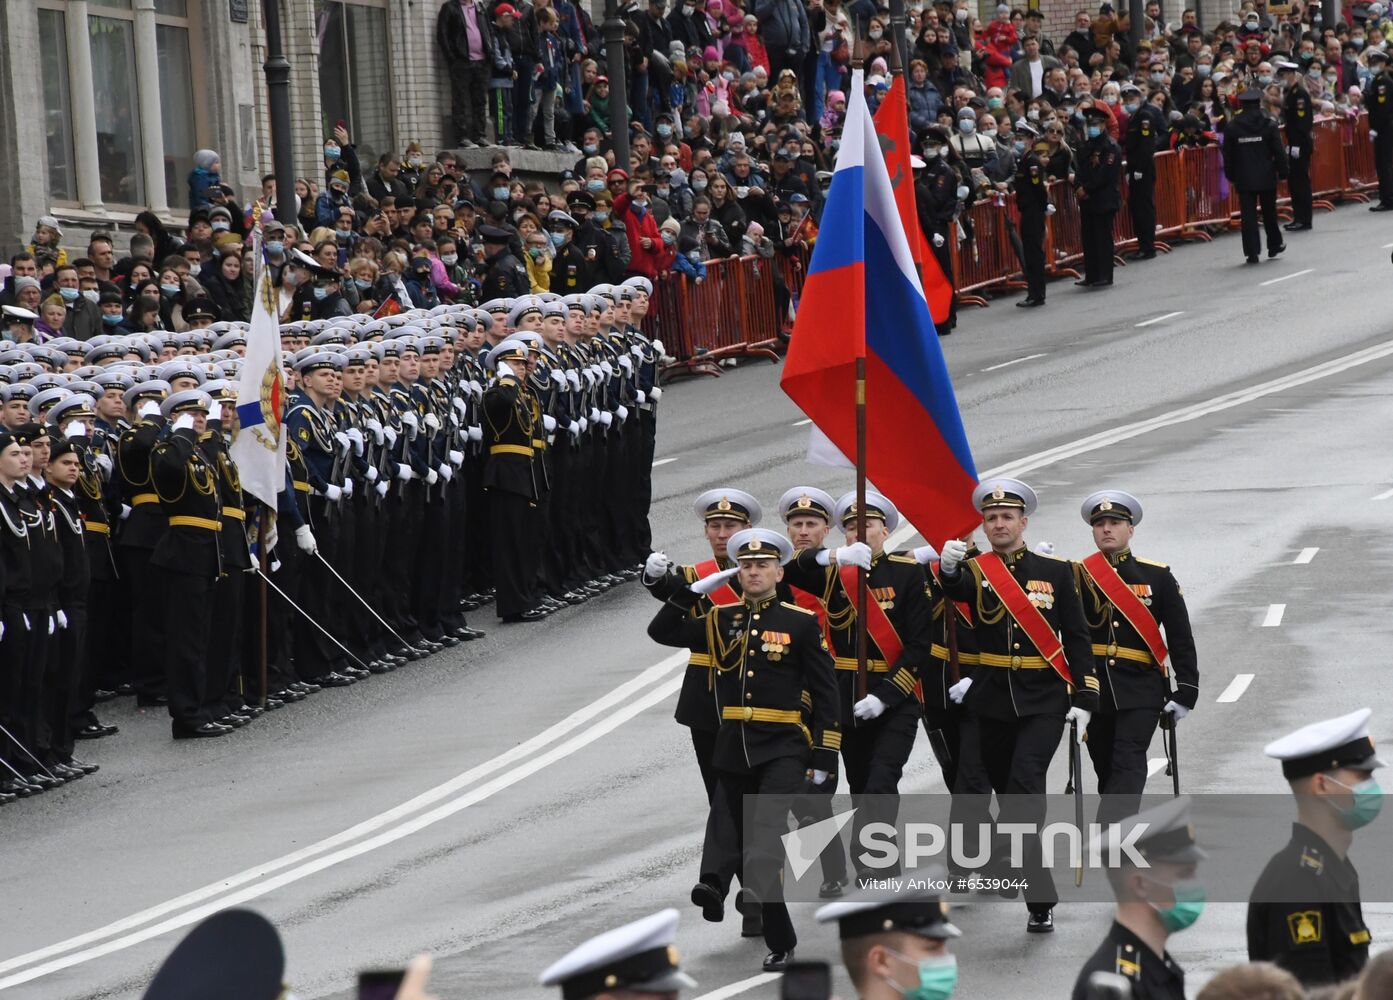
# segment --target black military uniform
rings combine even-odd
[[[744,795],[793,795],[806,788],[808,770],[834,773],[840,740],[838,697],[834,667],[815,614],[771,596],[713,609],[697,620],[689,615],[699,596],[684,588],[667,601],[649,626],[649,636],[659,643],[709,654],[714,666],[710,711],[721,719],[714,754],[718,785],[707,824],[700,882],[691,896],[711,919],[717,919],[735,871],[729,867],[732,856],[738,858],[744,833]],[[782,970],[797,942],[785,903],[762,902],[764,936],[771,953],[765,960],[766,971]],[[784,537],[764,529],[748,529],[733,536],[731,554],[737,559],[786,558],[792,547]],[[803,724],[804,691],[811,697],[812,730]]]
[[[1105,288],[1113,283],[1114,248],[1113,223],[1120,204],[1121,150],[1105,129],[1107,114],[1100,109],[1091,107],[1085,111],[1089,126],[1101,129],[1096,136],[1087,139],[1079,150],[1074,182],[1080,207],[1085,273],[1078,285]]]
[[[945,784],[949,791],[958,791],[958,777],[963,760],[962,737],[966,714],[961,705],[954,703],[949,696],[949,688],[973,671],[980,662],[970,606],[965,603],[951,600],[945,595],[939,575],[939,564],[936,560],[927,567],[927,592],[932,612],[931,631],[932,646],[927,664],[921,671],[921,689],[923,701],[923,725],[935,756],[943,772]],[[978,758],[974,735],[970,758]],[[969,791],[982,792],[990,788],[974,787]],[[956,646],[956,662],[952,656]]]
[[[1271,961],[1293,973],[1306,987],[1342,982],[1357,975],[1368,960],[1371,935],[1362,913],[1358,874],[1348,854],[1355,830],[1371,821],[1378,811],[1378,790],[1365,800],[1375,804],[1371,812],[1339,812],[1336,827],[1324,837],[1304,822],[1293,823],[1290,841],[1270,859],[1254,887],[1246,917],[1249,961]],[[1265,755],[1281,760],[1285,779],[1292,783],[1321,773],[1335,781],[1334,772],[1353,771],[1372,779],[1372,771],[1383,766],[1368,732],[1369,708],[1336,718],[1313,723],[1266,746]],[[1318,824],[1332,816],[1333,801],[1297,791],[1298,806],[1302,819]],[[1343,841],[1332,845],[1330,837]],[[1312,809],[1315,819],[1305,816]]]
[[[1133,623],[1112,604],[1088,568],[1081,562],[1074,567],[1085,618],[1091,634],[1095,667],[1100,682],[1099,709],[1090,722],[1087,745],[1102,795],[1118,797],[1100,804],[1100,820],[1135,813],[1148,776],[1147,753],[1163,708],[1170,700],[1190,711],[1198,700],[1198,674],[1196,649],[1183,594],[1168,565],[1135,557],[1128,548],[1107,556],[1107,562],[1163,630],[1171,668],[1177,681],[1173,692],[1166,666],[1158,663]],[[1136,524],[1142,509],[1133,496],[1105,490],[1086,499],[1082,515],[1091,525],[1107,517]]]
[[[1310,230],[1313,224],[1313,194],[1311,174],[1311,161],[1313,150],[1313,121],[1315,110],[1313,102],[1298,72],[1292,72],[1293,80],[1286,92],[1283,103],[1283,123],[1289,156],[1289,175],[1288,179],[1293,219],[1283,228],[1289,231]]]
[[[1091,645],[1070,562],[1033,552],[1025,546],[999,557],[1061,643],[1071,682],[1062,678],[1008,610],[975,559],[939,571],[945,594],[952,599],[967,601],[972,606],[979,657],[964,703],[978,729],[980,756],[991,785],[998,794],[1011,793],[1001,809],[998,822],[1041,823],[1044,807],[1045,779],[1071,707],[1092,712],[1097,706],[1099,683],[1094,673]],[[1031,913],[1030,929],[1039,932],[1052,930],[1051,911],[1058,898],[1049,872],[1041,866],[1039,838],[1026,838],[1023,870],[1009,875],[1029,880],[1026,897]],[[984,512],[997,508],[1022,509],[1027,517],[1036,508],[1033,490],[1014,479],[985,480],[974,492],[974,503]]]
[[[1379,199],[1370,211],[1393,211],[1393,74],[1389,70],[1388,58],[1381,50],[1371,49],[1368,57],[1371,69],[1382,64],[1366,89],[1363,102],[1368,112],[1370,132],[1374,134],[1373,147],[1379,194]]]
[[[1159,110],[1147,101],[1130,119],[1125,137],[1125,149],[1128,179],[1128,207],[1140,255],[1144,259],[1155,258],[1155,234],[1156,216],[1155,197],[1156,175],[1154,156],[1166,133],[1165,125],[1158,125]]]
[[[1097,972],[1120,975],[1128,981],[1132,1000],[1185,1000],[1184,972],[1167,949],[1158,955],[1138,934],[1119,920],[1114,920],[1105,939],[1084,965],[1074,984],[1070,1000],[1088,1000],[1089,980]],[[1121,824],[1121,830],[1128,831],[1141,824],[1143,828],[1134,841],[1136,851],[1152,869],[1151,878],[1171,884],[1178,903],[1187,886],[1196,886],[1196,879],[1186,877],[1207,855],[1195,842],[1195,829],[1190,820],[1190,799],[1182,796],[1135,815]]]
[[[501,374],[485,391],[483,402],[485,443],[489,451],[484,476],[492,525],[492,564],[496,590],[495,611],[504,622],[534,621],[543,617],[535,591],[537,568],[534,538],[539,487],[536,477],[534,439],[540,430],[524,374]],[[495,370],[502,361],[525,369],[526,347],[519,341],[505,341],[490,352],[489,363]]]
[[[529,293],[530,284],[525,267],[512,253],[508,246],[512,236],[508,231],[484,224],[478,231],[485,243],[488,255],[485,262],[487,269],[482,281],[481,294],[484,299],[516,297]]]
[[[1044,247],[1049,200],[1047,156],[1031,147],[1018,159],[1015,190],[1020,219],[1019,228],[1022,252],[1022,268],[1027,287],[1027,297],[1016,305],[1023,307],[1043,305],[1046,297],[1046,260]],[[1038,133],[1028,125],[1018,126],[1031,142]]]
[[[952,244],[956,237],[954,224],[959,208],[958,189],[959,177],[945,157],[934,154],[937,148],[949,149],[949,134],[940,126],[931,126],[926,131],[925,167],[915,183],[916,207],[925,241],[937,260],[944,275],[953,286],[948,319],[937,328],[940,334],[950,333],[956,326],[956,281],[952,265]]]
[[[1261,205],[1269,257],[1274,257],[1285,249],[1282,238],[1276,204],[1277,182],[1288,175],[1287,157],[1277,124],[1261,108],[1262,91],[1253,88],[1240,96],[1241,106],[1225,130],[1223,158],[1226,177],[1239,192],[1243,250],[1248,263],[1258,263],[1260,246],[1257,212]]]

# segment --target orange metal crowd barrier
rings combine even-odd
[[[811,254],[805,247],[767,259],[752,257],[731,258],[707,263],[707,278],[699,285],[679,274],[663,274],[657,282],[644,332],[661,339],[675,361],[664,368],[664,379],[692,374],[720,375],[720,361],[736,356],[777,358],[788,316],[781,307],[784,289],[795,304],[801,294]],[[1224,175],[1222,149],[1218,144],[1158,153],[1155,159],[1157,177],[1155,193],[1158,249],[1166,249],[1165,239],[1211,239],[1213,230],[1236,224],[1239,200]],[[993,197],[968,206],[960,220],[971,237],[953,241],[950,252],[959,304],[988,305],[986,295],[1023,287],[1019,256],[1018,215],[1014,195]],[[1367,192],[1378,184],[1367,116],[1314,122],[1311,167],[1313,193],[1318,207],[1331,208],[1336,200],[1368,200]],[[1056,179],[1048,186],[1055,213],[1046,219],[1046,272],[1049,277],[1079,276],[1075,265],[1083,259],[1080,209],[1068,182]],[[1115,248],[1122,250],[1136,244],[1127,203],[1130,181],[1125,181],[1114,227]],[[1279,206],[1289,214],[1289,193],[1284,182],[1279,189]]]

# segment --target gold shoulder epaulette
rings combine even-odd
[[[1169,569],[1168,564],[1139,557],[1134,557],[1136,561],[1144,564],[1165,569]]]
[[[781,606],[803,614],[816,617],[815,612],[801,607],[796,604],[789,602],[780,602]]]
[[[890,561],[913,564],[918,565],[917,559],[911,555],[907,555],[896,553],[891,553],[887,556]]]

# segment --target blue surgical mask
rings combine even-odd
[[[280,241],[266,241],[265,248],[269,255],[278,256],[284,252],[284,243]]]
[[[166,295],[171,296],[177,295],[181,290],[180,285],[162,284],[160,286],[161,291]]]
[[[1004,107],[1004,99],[997,97],[988,98],[988,108],[994,110]]]
[[[586,156],[594,156],[598,151],[598,145],[591,143],[593,144],[585,144],[582,148]]]
[[[341,156],[341,151],[339,147],[335,146],[326,146],[324,149],[324,156],[327,162],[331,162],[335,161]]]
[[[1026,143],[1021,140],[1013,141],[1013,149],[1017,155],[1023,155],[1026,149]]]
[[[61,287],[57,290],[63,300],[70,303],[75,301],[80,295],[79,289],[67,287]]]
[[[700,262],[701,258],[700,250],[692,250],[687,253],[687,258],[693,262]]]
[[[703,179],[697,179],[692,182],[692,188],[694,192],[699,193],[703,192],[707,189],[708,182]]]
[[[1327,779],[1353,793],[1353,803],[1348,807],[1341,807],[1331,804],[1342,824],[1349,830],[1355,830],[1370,824],[1381,812],[1381,788],[1372,776],[1354,786],[1345,785],[1326,774]]]
[[[565,239],[565,233],[553,231],[548,233],[550,239],[552,244],[555,248],[559,249],[564,245]]]
[[[598,223],[603,223],[609,220],[611,214],[607,211],[597,211],[593,213],[594,220]]]
[[[958,124],[960,131],[964,134],[972,134],[976,128],[976,122],[970,118],[964,118],[959,120]]]
[[[120,314],[102,314],[102,322],[108,326],[117,326],[122,322],[123,318]]]
[[[956,956],[949,954],[932,956],[916,961],[892,950],[892,955],[909,964],[916,966],[919,980],[915,986],[906,987],[891,979],[890,983],[899,990],[904,1000],[948,1000],[956,986],[958,975]]]
[[[1158,916],[1168,933],[1175,933],[1193,925],[1203,913],[1206,901],[1206,893],[1203,883],[1194,879],[1177,881],[1171,887],[1175,900],[1174,906],[1156,909]]]
[[[1139,108],[1139,104],[1135,102],[1124,103],[1123,108],[1126,113],[1130,115],[1135,114]]]
[[[670,231],[663,231],[661,235],[662,241],[665,245],[672,246],[675,242],[676,234]]]
[[[444,254],[439,257],[443,264],[450,267],[454,266],[458,261],[458,254]]]
[[[656,127],[657,133],[660,137],[665,139],[671,136],[673,131],[671,125],[661,124]]]
[[[1091,125],[1087,127],[1087,136],[1090,138],[1097,138],[1102,134],[1102,130],[1101,126]]]
[[[328,288],[320,286],[315,286],[312,290],[313,298],[318,301],[324,300],[328,294]]]
[[[605,183],[603,179],[593,178],[586,181],[586,190],[592,193],[596,193],[605,189]]]
[[[1200,64],[1196,63],[1195,68],[1196,74],[1201,78],[1205,78],[1210,76],[1212,72],[1212,64]]]
[[[220,219],[212,223],[211,227],[214,232],[224,232],[230,230],[230,224],[227,222]]]
[[[361,278],[355,278],[354,282],[358,289],[362,290],[366,290],[372,287],[372,283],[370,280]]]
[[[507,200],[509,196],[509,188],[505,186],[501,186],[499,187],[494,187],[491,192],[494,198],[501,201]]]

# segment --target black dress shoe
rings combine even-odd
[[[87,773],[85,770],[75,767],[68,763],[59,763],[54,765],[50,768],[57,776],[69,781],[84,778]]]
[[[345,676],[355,680],[363,680],[371,677],[371,672],[362,668],[351,666],[343,666],[337,671],[341,676]]]
[[[323,689],[317,682],[303,681],[292,682],[291,688],[305,695],[317,693]]]
[[[460,640],[452,634],[447,633],[442,635],[439,639],[435,640],[439,645],[448,648],[453,647],[459,644]]]
[[[307,693],[293,688],[289,687],[276,692],[270,697],[268,697],[268,708],[271,698],[279,700],[282,704],[299,702],[305,700]]]
[[[1041,299],[1028,298],[1015,303],[1016,307],[1023,308],[1033,308],[1045,305],[1045,300]]]
[[[461,626],[455,633],[457,637],[466,642],[483,638],[487,635],[485,631],[475,628],[467,626]]]
[[[771,952],[767,954],[761,965],[764,972],[783,972],[795,959],[795,952],[793,948],[785,952]]]
[[[94,701],[98,703],[109,701],[117,698],[117,692],[113,690],[102,689],[98,688],[93,693]]]
[[[1036,934],[1053,933],[1054,929],[1052,910],[1038,912],[1031,912],[1027,923],[1027,932]]]
[[[819,898],[826,899],[837,898],[843,896],[843,885],[841,879],[830,879],[823,882],[819,889]]]
[[[147,696],[138,694],[136,703],[138,707],[164,707],[168,705],[168,697],[165,695]]]
[[[284,707],[285,701],[277,695],[272,694],[268,694],[266,698],[264,707],[266,711],[273,711]]]
[[[540,609],[534,608],[518,614],[505,616],[501,619],[503,623],[526,623],[535,622],[545,618],[547,613]]]
[[[1250,255],[1246,257],[1246,264],[1257,264],[1261,261],[1257,255]]]
[[[1274,258],[1283,252],[1286,248],[1284,243],[1274,248],[1269,248],[1267,255],[1269,259]]]
[[[314,683],[322,687],[345,687],[350,686],[356,682],[355,678],[344,675],[337,672],[330,672],[330,673],[315,679]]]
[[[692,888],[690,896],[692,903],[700,908],[704,919],[709,922],[722,922],[724,915],[724,900],[719,891],[716,887],[704,882],[699,882]]]
[[[1090,279],[1082,279],[1074,282],[1074,285],[1080,287],[1090,287],[1094,282]]]
[[[121,683],[116,685],[115,689],[117,696],[129,696],[135,694],[135,690],[133,685],[129,683]]]
[[[77,768],[87,774],[92,774],[100,770],[99,765],[74,759],[66,762],[69,767]]]
[[[236,714],[241,715],[253,720],[262,716],[265,711],[261,706],[257,705],[244,704],[236,710]]]
[[[1103,279],[1095,281],[1091,284],[1091,287],[1098,288],[1111,287],[1114,283],[1113,279]]]
[[[81,740],[93,740],[116,734],[120,730],[117,726],[98,723],[90,723],[73,733],[75,738]]]
[[[6,805],[16,800],[17,796],[14,794],[0,791],[0,806]]]
[[[60,787],[64,783],[63,779],[40,772],[40,773],[28,776],[25,780],[32,786],[36,786],[44,790],[49,790]]]
[[[368,663],[368,669],[370,673],[379,675],[389,672],[394,668],[391,665],[381,660],[373,660]]]
[[[0,790],[7,794],[13,795],[18,798],[27,798],[42,793],[42,789],[17,779],[13,779],[9,781],[0,783]]]
[[[236,729],[242,728],[252,720],[234,713],[230,713],[216,720],[218,724],[224,726]]]
[[[1380,203],[1369,207],[1369,211],[1374,212],[1378,212],[1393,211],[1393,205],[1388,205]]]
[[[224,736],[232,732],[233,728],[213,722],[209,722],[198,726],[189,728],[181,727],[174,727],[172,735],[175,740],[213,738]]]
[[[1282,227],[1285,231],[1299,232],[1300,231],[1309,231],[1314,227],[1310,224],[1306,224],[1294,222],[1290,222]]]

